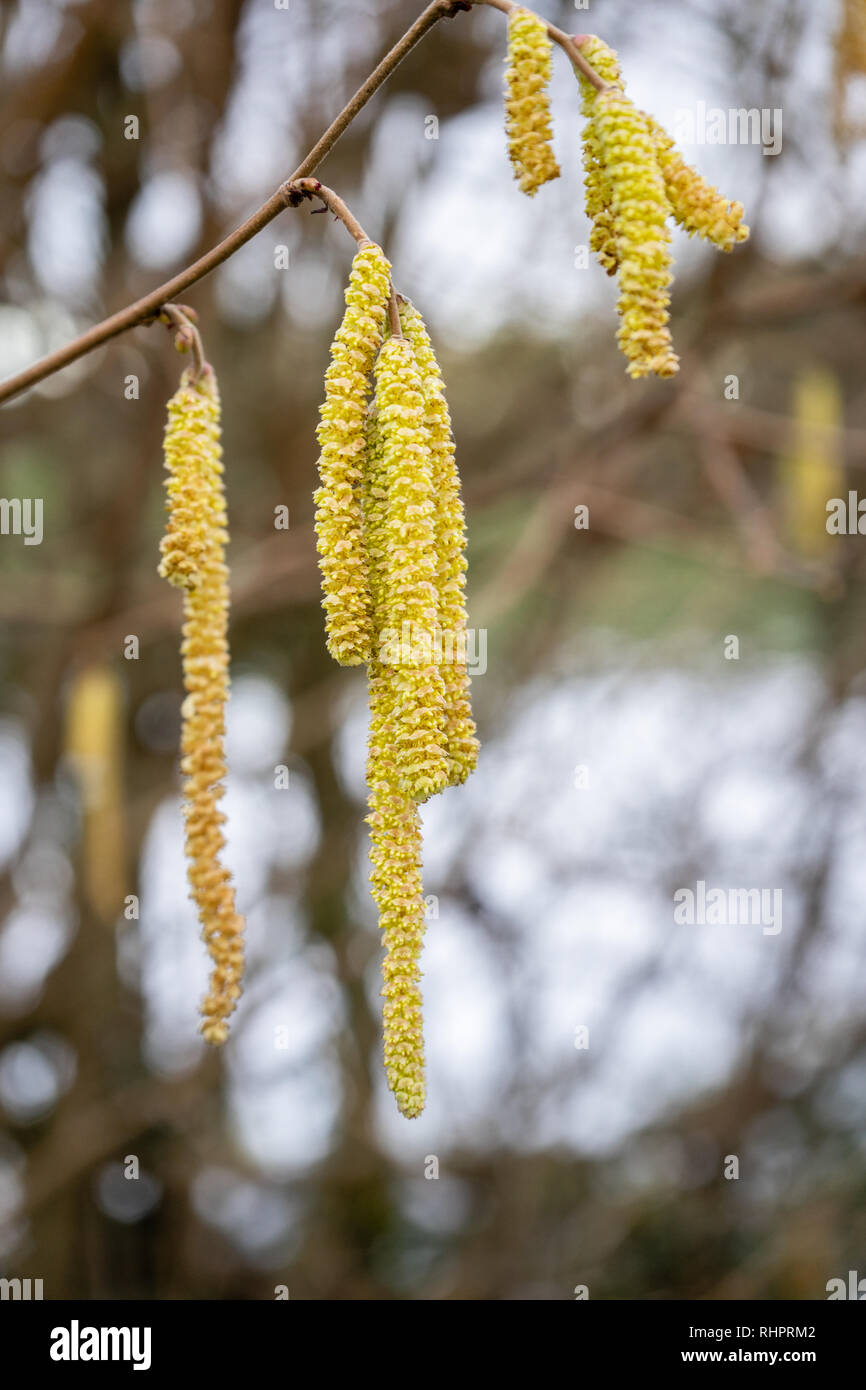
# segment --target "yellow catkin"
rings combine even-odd
[[[371,892],[379,910],[379,923],[383,936],[383,1045],[387,1079],[402,1114],[412,1119],[423,1110],[425,1096],[420,957],[425,926],[425,906],[422,893],[420,813],[416,801],[398,788],[393,729],[396,711],[393,676],[394,668],[372,659],[369,668],[370,727],[367,769],[371,842]],[[374,627],[377,631],[386,620],[387,488],[381,436],[375,411],[371,409],[368,421],[367,465],[363,497]]]
[[[610,183],[603,159],[595,119],[598,89],[578,71],[582,100],[582,113],[586,119],[583,144],[584,185],[586,197],[586,211],[592,225],[589,245],[608,275],[615,274],[618,264]],[[578,42],[584,57],[604,81],[620,90],[624,90],[619,67],[618,55],[595,35],[583,35]]]
[[[345,296],[346,311],[331,348],[331,361],[325,376],[325,399],[317,432],[321,453],[318,465],[321,485],[314,494],[316,527],[329,653],[342,665],[357,665],[371,658],[372,630],[366,549],[363,542],[360,492],[364,450],[364,424],[370,376],[383,336],[390,286],[390,266],[380,247],[365,242],[355,255]]]
[[[822,368],[810,367],[799,372],[794,384],[792,444],[780,458],[780,479],[788,534],[793,547],[807,559],[819,559],[830,551],[836,542],[827,529],[827,501],[834,497],[846,497],[846,491],[842,433],[844,425],[844,403],[838,379],[832,372]]]
[[[68,693],[64,752],[76,775],[80,789],[83,818],[82,868],[84,897],[101,921],[107,924],[116,918],[122,906],[125,892],[125,836],[123,794],[123,686],[116,673],[108,666],[88,666],[75,675]]]
[[[560,171],[552,149],[552,126],[547,88],[552,72],[552,45],[543,22],[534,14],[521,8],[509,13],[507,67],[505,81],[506,134],[514,175],[522,191],[531,197],[546,182],[559,176]]]
[[[470,682],[466,662],[467,618],[465,598],[466,552],[466,528],[450,418],[441,373],[423,318],[414,306],[404,301],[400,308],[402,331],[411,343],[422,382],[426,425],[432,465],[432,486],[435,516],[436,581],[446,707],[446,746],[449,759],[449,785],[464,783],[477,764],[478,744],[469,695]]]
[[[612,90],[598,94],[595,118],[603,161],[609,176],[619,270],[620,294],[617,307],[622,322],[616,338],[628,361],[628,375],[639,378],[650,373],[669,378],[679,370],[668,326],[669,286],[672,282],[670,236],[666,222],[670,209],[646,116],[621,92]]]
[[[221,862],[224,816],[219,809],[226,769],[223,747],[229,664],[227,633],[229,598],[225,552],[227,520],[222,477],[219,398],[214,374],[208,367],[196,382],[187,371],[169,405],[165,441],[169,521],[162,547],[161,575],[184,590],[184,617],[182,651],[186,698],[183,705],[182,760],[186,849],[189,881],[213,967],[207,996],[202,1005],[202,1032],[208,1043],[221,1044],[228,1035],[228,1020],[240,995],[243,966],[243,921],[236,911],[230,874]]]
[[[427,436],[422,385],[410,342],[396,335],[385,342],[376,363],[376,408],[382,448],[382,469],[385,482],[385,617],[378,635],[378,659],[393,668],[390,682],[400,711],[394,722],[395,761],[400,789],[421,802],[448,785],[449,761],[445,746],[445,692],[441,670],[435,659],[438,599],[431,455]]]
[[[690,236],[698,235],[726,253],[748,238],[749,228],[742,221],[744,213],[743,204],[726,199],[691,166],[687,165],[671,137],[652,117],[647,117],[648,126],[655,145],[657,160],[664,180],[667,197],[675,220]]]
[[[387,1081],[402,1114],[411,1119],[423,1110],[425,1098],[423,1028],[420,960],[425,924],[425,906],[422,892],[420,811],[417,802],[398,788],[387,713],[392,707],[389,695],[385,694],[385,712],[382,708],[383,689],[387,690],[388,674],[374,662],[370,674],[371,718],[367,774],[370,791],[368,821],[371,831],[371,892],[378,909],[385,953],[383,964],[383,1046]]]

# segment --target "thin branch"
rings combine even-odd
[[[280,186],[264,204],[226,238],[191,265],[147,295],[96,325],[63,347],[49,354],[19,373],[0,383],[0,403],[7,401],[131,328],[153,320],[165,304],[173,300],[224,262],[274,220],[287,206],[286,186],[312,174],[350,124],[407,54],[440,19],[454,16],[462,6],[452,0],[434,0],[382,60],[313,147],[288,181]]]
[[[405,56],[440,19],[454,17],[459,11],[471,9],[474,4],[487,4],[507,15],[521,7],[508,0],[433,0],[383,59],[320,138],[291,177],[277,189],[265,203],[227,237],[192,264],[146,296],[105,319],[69,343],[0,383],[0,405],[128,330],[156,319],[165,305],[217,268],[275,219],[288,206],[297,206],[298,185],[312,183],[315,187],[301,189],[303,196],[320,195],[357,240],[367,240],[362,229],[339,197],[310,177],[335,143]],[[545,22],[548,35],[563,48],[572,63],[599,91],[607,90],[607,85],[584,58],[575,40],[557,27]]]

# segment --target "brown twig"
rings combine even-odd
[[[167,304],[162,307],[158,319],[176,331],[175,344],[179,351],[190,351],[194,362],[193,380],[197,381],[208,366],[205,358],[201,336],[194,320],[194,312],[186,306]]]
[[[290,200],[295,185],[310,182],[311,175],[366,104],[411,49],[439,21],[484,2],[506,14],[521,7],[508,0],[433,0],[382,60],[305,157],[292,176],[240,226],[198,260],[146,296],[100,322],[75,339],[0,383],[0,405],[128,330],[158,318],[165,305],[210,273],[259,233],[288,206],[298,206]],[[599,91],[607,90],[607,85],[584,58],[575,40],[554,25],[545,23],[549,36],[563,48],[572,63]],[[328,194],[341,208],[324,199],[357,240],[359,225],[337,195],[319,185],[314,191],[319,197]]]
[[[391,334],[393,337],[400,338],[403,336],[398,303],[398,298],[392,282],[389,300],[389,319]]]
[[[54,351],[0,384],[0,403],[7,401],[127,330],[157,318],[162,308],[223,263],[279,215],[287,206],[284,183],[239,227],[195,262],[147,295],[97,324],[63,347]],[[451,0],[434,0],[385,56],[308,153],[287,183],[291,184],[312,175],[346,129],[407,54],[440,19],[452,17],[460,7]]]
[[[296,207],[305,199],[318,197],[340,222],[341,221],[359,245],[370,241],[362,226],[353,215],[345,202],[334,191],[313,177],[288,182],[284,187],[287,206]]]

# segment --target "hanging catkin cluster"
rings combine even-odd
[[[552,150],[552,127],[547,89],[552,70],[552,45],[544,22],[535,14],[524,9],[515,9],[509,13],[507,67],[505,78],[505,108],[509,155],[520,190],[532,197],[543,184],[559,176],[560,170]]]
[[[323,459],[316,501],[318,518],[351,517],[351,524],[326,532],[319,522],[323,591],[332,655],[368,663],[370,716],[367,770],[371,840],[371,888],[383,937],[383,1031],[386,1077],[402,1113],[411,1119],[422,1111],[425,1098],[420,959],[426,919],[421,877],[421,826],[419,804],[448,786],[463,782],[476,765],[478,746],[471,712],[466,661],[465,527],[451,427],[441,375],[423,320],[411,304],[400,303],[398,332],[387,329],[390,267],[379,247],[365,243],[355,256],[343,322],[334,342],[319,433]],[[334,366],[351,343],[355,369],[350,394],[340,385],[342,410],[334,410]],[[336,615],[347,618],[340,631],[365,634],[364,642],[334,643]],[[339,568],[329,549],[338,542]]]
[[[236,912],[230,875],[221,862],[224,817],[219,808],[226,768],[223,750],[225,708],[228,692],[228,573],[225,561],[227,522],[222,476],[219,397],[214,373],[207,366],[197,379],[187,371],[169,405],[164,445],[167,480],[168,523],[161,548],[160,574],[185,593],[182,653],[186,698],[183,706],[182,761],[186,849],[189,881],[213,967],[207,996],[202,1005],[202,1032],[208,1043],[221,1044],[228,1035],[228,1020],[240,995],[243,966],[243,920]]]
[[[592,224],[590,245],[608,274],[618,274],[621,291],[617,307],[621,322],[617,337],[632,377],[675,375],[679,366],[669,331],[669,287],[672,281],[669,216],[691,235],[697,234],[725,252],[748,237],[741,204],[725,199],[686,162],[665,130],[626,96],[616,54],[596,36],[584,35],[578,41],[583,56],[609,86],[601,92],[579,73],[585,118],[584,159],[587,212]]]
[[[628,375],[672,377],[680,368],[669,329],[670,286],[673,279],[669,218],[726,252],[748,237],[741,204],[725,199],[686,162],[665,130],[626,96],[616,53],[593,34],[575,38],[584,58],[606,85],[602,91],[579,70],[585,125],[583,155],[587,215],[591,223],[590,247],[608,275],[619,275],[620,294],[617,307],[620,323],[617,340],[628,361]],[[509,11],[506,86],[506,129],[510,157],[521,189],[531,195],[560,172],[552,151],[552,129],[547,88],[550,79],[552,46],[546,23],[531,11],[519,7]]]

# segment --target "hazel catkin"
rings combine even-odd
[[[224,816],[219,809],[226,769],[223,747],[228,680],[228,572],[225,560],[227,521],[222,476],[219,397],[214,373],[207,366],[197,380],[187,371],[169,405],[164,444],[169,516],[159,573],[185,591],[182,654],[186,697],[182,709],[182,771],[184,775],[185,837],[189,883],[213,966],[208,993],[202,1005],[202,1032],[208,1043],[221,1044],[228,1035],[228,1020],[240,996],[243,967],[243,921],[236,911],[230,874],[221,861]]]
[[[360,494],[364,446],[364,425],[370,374],[382,340],[390,288],[390,266],[380,247],[370,242],[361,245],[354,258],[346,294],[346,312],[331,347],[331,361],[325,376],[325,399],[317,432],[321,453],[318,464],[321,484],[314,494],[316,509],[315,520],[329,653],[342,665],[356,665],[369,659],[372,651],[372,625],[366,551],[363,539]]]
[[[465,595],[466,555],[466,527],[451,424],[441,372],[423,318],[413,304],[403,300],[400,306],[401,329],[411,344],[421,379],[431,466],[434,517],[439,636],[446,711],[446,747],[449,760],[449,786],[464,782],[477,765],[478,742],[471,710],[467,664],[467,619]]]
[[[664,180],[666,194],[675,220],[691,236],[696,234],[726,253],[748,238],[749,228],[742,221],[744,213],[743,204],[726,199],[691,166],[687,165],[672,139],[661,125],[651,117],[647,117],[648,127],[655,146],[657,161]]]
[[[420,802],[447,786],[450,766],[445,748],[445,691],[441,672],[434,658],[438,611],[432,469],[422,385],[410,342],[401,336],[387,338],[376,362],[376,411],[381,439],[385,502],[384,621],[378,634],[380,662],[392,668],[391,681],[400,716],[393,721],[397,779],[402,790]]]
[[[620,91],[611,89],[598,94],[595,119],[603,161],[609,175],[617,254],[620,291],[617,308],[621,323],[616,339],[628,360],[628,375],[639,378],[650,373],[666,378],[677,373],[679,364],[673,349],[669,327],[669,286],[672,282],[670,232],[666,224],[670,210],[646,116]]]
[[[368,759],[369,805],[368,823],[371,831],[371,893],[377,905],[385,953],[383,964],[383,1041],[386,1075],[400,1112],[414,1119],[424,1107],[425,1089],[420,957],[425,926],[425,905],[422,891],[420,810],[416,801],[398,788],[387,719],[379,703],[388,675],[374,665],[370,675],[371,718]]]
[[[599,90],[578,70],[582,102],[582,113],[585,118],[583,145],[584,186],[586,198],[586,212],[591,222],[590,247],[609,276],[615,274],[619,263],[615,236],[610,179],[605,165],[595,119]],[[617,54],[593,34],[580,37],[579,46],[585,58],[604,81],[624,91]]]
[[[533,12],[516,8],[509,13],[507,67],[505,78],[505,108],[509,155],[520,190],[532,197],[543,184],[559,176],[560,170],[552,150],[552,127],[547,89],[552,70],[552,45],[544,23]]]
[[[420,955],[425,925],[421,878],[421,825],[417,802],[399,788],[395,755],[394,727],[400,710],[395,697],[394,667],[373,658],[369,664],[370,728],[368,742],[367,773],[370,836],[370,890],[379,912],[379,927],[383,935],[383,1045],[386,1076],[401,1113],[412,1119],[422,1111],[425,1097]],[[375,632],[387,621],[386,599],[387,513],[387,482],[378,417],[374,406],[369,410],[363,504]]]

